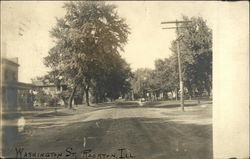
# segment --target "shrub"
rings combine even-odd
[[[59,99],[58,97],[53,97],[51,96],[48,102],[49,106],[54,107],[58,105]]]

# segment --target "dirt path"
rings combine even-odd
[[[187,107],[184,113],[180,112],[178,108],[173,108],[169,109],[163,108],[123,107],[107,107],[69,116],[61,116],[53,118],[48,118],[28,119],[26,127],[16,147],[23,147],[24,151],[45,153],[50,152],[62,153],[63,156],[69,158],[69,157],[86,158],[86,154],[89,155],[88,159],[97,158],[97,154],[106,154],[106,158],[124,157],[142,159],[198,159],[212,159],[212,136],[211,113],[211,103],[205,106]],[[14,148],[10,154],[16,155]],[[92,151],[87,153],[88,149]]]

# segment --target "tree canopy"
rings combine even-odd
[[[200,17],[195,17],[189,18],[183,15],[183,20],[187,21],[191,21],[191,23],[184,23],[179,26],[179,34],[183,37],[180,41],[180,49],[183,79],[184,85],[186,91],[190,97],[199,96],[206,90],[209,96],[212,88],[212,31],[207,25],[205,20]],[[148,83],[151,93],[152,91],[171,92],[176,91],[176,95],[179,88],[178,64],[177,49],[177,45],[176,40],[173,40],[170,49],[173,53],[167,58],[163,59],[159,59],[155,61],[155,70],[147,70],[139,69],[135,71],[135,78],[132,82],[132,87],[135,92],[141,94],[143,88],[139,87],[145,72],[150,72],[151,77],[147,79],[144,83]]]
[[[201,95],[205,88],[210,95],[212,86],[212,30],[207,26],[206,21],[199,17],[194,17],[190,18],[183,16],[183,20],[187,21],[191,21],[191,23],[185,23],[180,26],[180,34],[184,36],[180,42],[181,56],[183,78],[185,86],[188,90],[188,94],[192,97],[196,92],[198,96]],[[176,45],[173,41],[171,48],[174,57],[177,58]]]
[[[117,67],[117,61],[123,61],[123,63],[120,67],[121,72],[126,74],[119,74],[120,81],[119,85],[124,85],[127,77],[130,74],[123,70],[131,71],[129,67],[123,59],[119,55],[127,41],[129,33],[129,28],[124,19],[118,16],[116,10],[116,6],[101,2],[80,1],[76,2],[69,2],[65,3],[64,7],[66,10],[66,15],[62,18],[57,19],[57,24],[50,32],[51,36],[54,40],[55,46],[49,51],[49,55],[45,59],[45,65],[51,68],[53,72],[57,71],[57,78],[61,77],[73,88],[72,97],[77,86],[82,86],[85,91],[87,104],[89,105],[89,101],[88,97],[89,89],[101,84],[105,78],[109,78],[109,82],[111,83],[115,75],[114,71]]]

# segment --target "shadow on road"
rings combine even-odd
[[[145,102],[140,104],[140,102],[136,101],[127,101],[123,102],[116,102],[111,104],[97,105],[93,106],[93,108],[97,108],[96,110],[104,109],[117,108],[152,108],[176,108],[180,107],[180,105],[178,101],[166,101],[168,102],[163,101]],[[202,101],[201,104],[197,104],[197,101],[186,101],[185,105],[183,106],[188,107],[192,107],[201,106],[203,104],[212,104],[212,101]]]
[[[60,112],[49,112],[47,113],[43,113],[36,115],[33,116],[36,117],[43,117],[48,118],[46,117],[60,116],[68,116],[72,114]]]
[[[52,129],[37,129],[34,127],[27,128],[26,131],[33,131],[31,135],[20,134],[19,141],[8,150],[7,156],[16,157],[15,147],[23,147],[28,152],[62,152],[64,156],[66,153],[65,148],[70,147],[79,155],[82,150],[90,149],[94,153],[104,153],[109,154],[117,152],[117,149],[124,148],[126,153],[130,153],[140,159],[200,159],[212,159],[212,125],[183,124],[159,118],[122,118],[118,119],[104,119],[85,122],[74,123],[65,127],[56,127]]]

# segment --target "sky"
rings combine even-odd
[[[167,27],[159,23],[163,21],[181,20],[182,15],[190,17],[195,16],[199,16],[206,20],[209,27],[212,28],[216,14],[217,4],[218,2],[192,2],[150,1],[134,1],[130,2],[122,1],[112,1],[106,3],[112,3],[117,5],[117,11],[120,16],[126,19],[127,24],[130,26],[131,30],[128,41],[124,49],[126,50],[120,53],[131,66],[132,70],[143,67],[154,68],[154,60],[168,57],[172,53],[169,49],[171,41],[175,39],[175,30],[163,30],[162,27]],[[10,58],[13,57],[18,57],[20,66],[19,69],[19,81],[28,83],[31,82],[31,78],[44,75],[49,69],[44,66],[42,58],[48,55],[48,51],[53,45],[52,39],[49,34],[49,32],[56,22],[56,17],[62,17],[65,15],[65,11],[62,7],[64,1],[23,1],[19,2],[7,1],[1,1],[1,48],[2,56]]]

